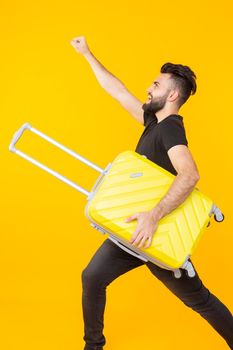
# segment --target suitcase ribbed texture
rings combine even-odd
[[[137,224],[137,219],[128,223],[124,222],[125,218],[137,212],[147,211],[153,208],[166,193],[174,180],[175,176],[169,172],[143,156],[133,151],[126,151],[119,154],[112,163],[107,173],[95,190],[95,192],[86,207],[86,211],[87,215],[92,222],[96,223],[110,233],[111,232],[122,240],[128,242],[136,228]],[[171,268],[179,268],[184,262],[193,252],[205,228],[210,220],[209,215],[213,202],[196,188],[192,192],[181,205],[163,218],[159,222],[151,244],[149,248],[138,248],[149,257],[151,257]]]

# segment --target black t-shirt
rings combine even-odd
[[[172,114],[162,120],[159,123],[155,114],[151,112],[144,112],[144,124],[145,128],[140,138],[136,147],[135,152],[145,156],[152,161],[170,172],[175,175],[177,175],[177,173],[171,162],[167,152],[170,148],[176,145],[181,144],[188,146],[188,143],[183,122],[183,117],[177,114]]]

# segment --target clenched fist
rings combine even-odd
[[[76,50],[77,51],[82,54],[86,54],[86,53],[90,52],[89,48],[87,44],[84,36],[80,36],[75,38],[70,42],[71,44]]]

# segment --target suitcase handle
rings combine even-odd
[[[22,135],[24,131],[28,129],[29,130],[31,130],[31,125],[29,123],[25,123],[25,125],[24,123],[16,133],[15,131],[15,133],[9,147],[9,150],[14,153],[16,153],[16,150],[15,145]]]
[[[95,193],[102,182],[106,173],[107,173],[110,168],[112,164],[113,163],[109,163],[105,169],[104,170],[102,174],[100,174],[93,187],[91,190],[91,191],[88,196],[87,199],[89,202],[92,199],[95,194]]]
[[[54,176],[87,196],[89,196],[91,192],[89,192],[82,187],[78,185],[74,182],[57,172],[53,170],[24,153],[14,147],[26,129],[36,134],[47,141],[60,149],[65,152],[96,170],[102,174],[105,174],[105,169],[101,168],[92,162],[68,148],[60,143],[36,129],[32,127],[29,123],[24,123],[14,135],[10,144],[9,149],[12,152],[18,155],[32,163],[42,169],[46,171]]]

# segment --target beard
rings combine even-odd
[[[168,97],[169,92],[168,92],[163,96],[156,99],[158,100],[153,100],[153,97],[152,100],[148,103],[144,103],[142,106],[142,108],[145,112],[156,113],[160,110],[163,109],[166,103],[167,95]]]

